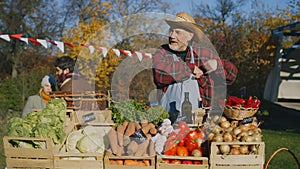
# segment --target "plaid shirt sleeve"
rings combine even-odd
[[[191,73],[191,71],[185,62],[179,58],[175,58],[179,60],[174,60],[173,54],[169,52],[162,47],[160,47],[155,53],[152,58],[154,73],[154,79],[156,84],[160,86],[166,86],[170,84],[172,84],[176,82],[180,82],[188,79]]]
[[[235,81],[237,77],[238,71],[235,65],[232,63],[228,61],[222,60],[222,66],[223,64],[226,80],[226,84],[228,85],[232,85]]]

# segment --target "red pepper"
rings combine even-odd
[[[244,99],[234,96],[228,96],[228,102],[231,103],[231,106],[244,106],[244,105],[246,101]]]
[[[261,101],[256,97],[255,97],[252,102],[252,107],[254,108],[258,108],[260,105]]]

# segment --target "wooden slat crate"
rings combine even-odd
[[[213,142],[211,143],[210,162],[210,169],[263,169],[265,157],[265,146],[264,142]],[[227,155],[219,154],[218,153],[218,146],[222,145],[226,145],[226,144],[231,146],[234,145],[246,145],[250,146],[255,145],[257,146],[258,152],[257,154],[234,155],[226,154]]]
[[[209,168],[208,159],[207,157],[202,157],[184,156],[171,156],[159,155],[157,156],[156,165],[156,169],[195,169],[207,169]],[[186,161],[190,161],[194,164],[172,164],[173,159],[181,162]]]
[[[4,149],[4,153],[6,160],[6,165],[8,169],[13,168],[47,168],[51,169],[54,167],[53,164],[53,143],[51,139],[47,138],[30,138],[16,137],[12,137],[4,136],[3,139]],[[21,148],[13,147],[11,143],[9,143],[13,140],[22,141],[37,141],[44,142],[45,144],[45,149],[25,148]]]
[[[67,107],[68,109],[79,110],[103,110],[107,108],[109,104],[110,99],[109,98],[106,94],[100,92],[90,91],[86,91],[84,92],[55,92],[51,94],[51,97],[54,98],[59,98],[64,99],[67,103]]]
[[[104,169],[155,169],[155,156],[144,156],[140,157],[134,156],[117,156],[110,154],[112,153],[107,152],[104,157]],[[124,164],[125,160],[134,160],[142,162],[142,161],[147,160],[147,163],[148,161],[150,165],[149,166],[143,165],[128,165]],[[141,162],[140,164],[142,164]]]
[[[54,156],[54,167],[57,169],[103,169],[103,154],[97,153],[75,153],[65,152],[63,153],[55,153]]]

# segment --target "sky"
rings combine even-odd
[[[212,5],[212,8],[215,4],[216,0],[208,0],[210,1],[204,0],[166,0],[164,1],[171,3],[169,4],[173,4],[174,14],[175,14],[178,12],[183,11],[193,14],[193,12],[192,10],[194,5],[200,5],[202,2],[209,5]],[[275,10],[277,6],[280,9],[284,9],[288,4],[289,0],[246,0],[246,3],[244,7],[245,11],[248,11],[252,9],[251,4],[251,3],[256,1],[256,2],[260,4],[264,4],[264,5],[266,9]]]

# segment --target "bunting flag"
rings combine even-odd
[[[95,46],[88,44],[83,44],[76,42],[64,42],[52,40],[39,39],[33,38],[29,38],[23,37],[23,34],[12,34],[14,35],[2,34],[0,32],[0,39],[2,39],[8,42],[10,42],[11,38],[16,39],[17,39],[26,43],[26,44],[30,44],[28,43],[31,42],[37,45],[40,45],[47,49],[51,44],[57,46],[59,50],[63,53],[65,52],[65,46],[69,46],[69,47],[73,48],[77,45],[78,45],[89,48],[90,54],[92,54],[95,52],[95,48],[96,49],[103,53],[102,54],[103,58],[105,58],[107,56],[108,50],[107,48],[103,47]],[[141,62],[143,58],[152,58],[152,54],[150,53],[146,53],[135,51],[131,51],[123,49],[109,49],[113,51],[118,58],[122,54],[129,57],[136,56]]]

